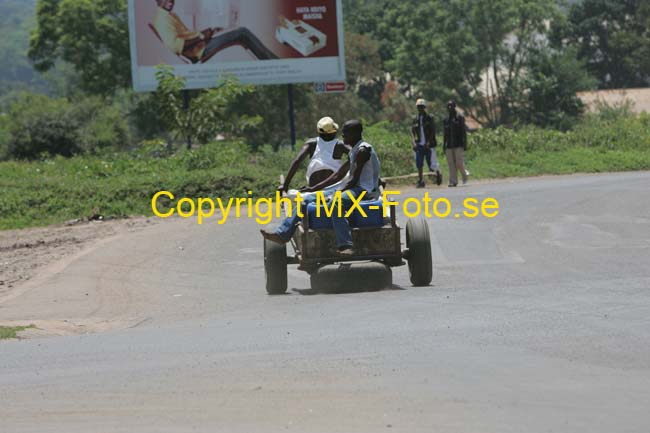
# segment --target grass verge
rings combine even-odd
[[[18,333],[24,331],[28,329],[34,329],[36,328],[33,324],[28,326],[10,327],[0,326],[0,340],[7,339],[14,339],[18,338]]]
[[[206,145],[198,149],[167,156],[163,145],[148,145],[135,152],[112,152],[68,158],[56,157],[33,161],[9,161],[0,163],[0,229],[12,229],[60,223],[70,220],[97,217],[124,217],[132,215],[151,215],[151,196],[161,190],[171,191],[176,197],[213,198],[247,197],[250,190],[254,197],[273,196],[280,174],[285,173],[295,153],[286,148],[276,153],[267,148],[252,155],[244,143],[220,142]],[[650,170],[650,114],[635,118],[621,118],[608,121],[589,119],[567,132],[530,128],[511,130],[501,128],[470,134],[467,164],[473,179],[579,173]],[[383,123],[366,128],[365,139],[374,145],[380,157],[383,177],[398,176],[414,172],[414,162],[407,128],[395,129],[394,125]],[[295,176],[292,188],[304,184],[304,171]],[[439,147],[438,157],[446,179],[446,162]]]

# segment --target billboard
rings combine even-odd
[[[188,89],[214,87],[224,75],[237,77],[242,83],[259,84],[278,84],[337,81],[345,81],[345,67],[341,0],[129,0],[129,28],[133,82],[135,91],[153,91],[158,86],[155,77],[156,66],[162,64],[173,66],[176,74],[185,78]]]

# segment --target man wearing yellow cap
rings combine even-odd
[[[441,185],[443,179],[440,171],[435,149],[437,146],[435,126],[435,121],[433,117],[426,112],[426,101],[419,98],[416,102],[418,113],[413,121],[411,131],[413,139],[412,144],[415,153],[416,165],[418,170],[419,180],[415,187],[422,188],[426,185],[423,179],[423,167],[425,159],[430,170],[436,172],[436,184]]]
[[[343,126],[343,139],[346,145],[351,147],[349,155],[349,170],[346,174],[345,179],[334,186],[340,191],[345,191],[346,195],[342,197],[338,204],[341,215],[336,212],[331,216],[332,224],[335,235],[338,254],[342,256],[351,256],[355,254],[353,250],[353,241],[349,221],[345,216],[352,207],[354,199],[377,199],[380,195],[380,161],[373,147],[363,140],[363,124],[357,120],[349,120]],[[262,229],[260,231],[265,240],[282,244],[289,242],[301,220],[298,212],[294,212],[290,217],[285,218],[278,228],[273,232]],[[318,198],[312,196],[303,198],[302,207],[302,214],[306,213],[308,204],[316,202]]]
[[[330,116],[320,119],[317,125],[318,136],[307,141],[291,164],[283,185],[279,187],[279,191],[288,191],[290,184],[300,165],[308,156],[310,160],[307,170],[307,179],[309,187],[302,190],[308,192],[318,185],[329,179],[333,175],[338,173],[339,175],[332,178],[330,184],[335,183],[342,179],[349,169],[349,163],[342,160],[343,154],[349,154],[350,148],[341,141],[337,139],[337,135],[339,127]]]

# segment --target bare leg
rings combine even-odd
[[[446,154],[449,170],[449,185],[457,185],[458,181],[457,176],[457,169],[455,157],[455,149],[447,149]]]

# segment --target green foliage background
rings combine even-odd
[[[634,117],[625,107],[601,107],[600,115],[586,115],[576,92],[587,89],[650,85],[650,4],[647,0],[408,0],[343,0],[348,88],[345,94],[319,95],[308,85],[294,85],[298,139],[314,136],[317,119],[328,114],[340,122],[357,117],[367,125],[366,138],[378,148],[384,176],[403,175],[413,170],[408,123],[415,98],[425,96],[440,126],[446,99],[453,98],[486,129],[470,135],[469,166],[474,178],[563,173],[650,169],[649,116]],[[126,0],[9,0],[0,2],[0,161],[0,203],[0,228],[27,227],[86,217],[148,214],[150,195],[164,188],[185,196],[219,196],[245,194],[249,189],[262,196],[273,192],[277,179],[295,155],[288,148],[287,86],[227,86],[221,90],[191,91],[190,111],[182,112],[177,88],[152,94],[136,94],[131,90]],[[486,72],[497,76],[490,93],[481,88]],[[182,145],[188,135],[204,145],[187,151]]]
[[[165,142],[153,141],[132,152],[116,152],[108,149],[93,155],[79,155],[71,158],[57,157],[28,162],[11,161],[0,163],[0,229],[6,229],[58,223],[73,219],[97,216],[118,217],[140,214],[151,215],[150,200],[156,192],[167,189],[178,197],[247,197],[247,191],[253,191],[256,197],[273,196],[280,174],[285,172],[294,155],[287,147],[277,152],[267,145],[254,153],[247,152],[248,144],[241,142],[215,142],[193,150],[183,150],[170,155]],[[637,118],[619,117],[603,119],[594,116],[573,130],[566,132],[531,127],[515,131],[505,128],[481,131],[470,135],[467,163],[474,179],[584,172],[601,172],[635,170],[650,170],[650,116],[646,115]],[[365,138],[376,147],[382,163],[382,175],[388,177],[413,172],[413,156],[406,132],[393,130],[385,123],[366,128]],[[299,187],[304,176],[301,172],[292,187]]]

